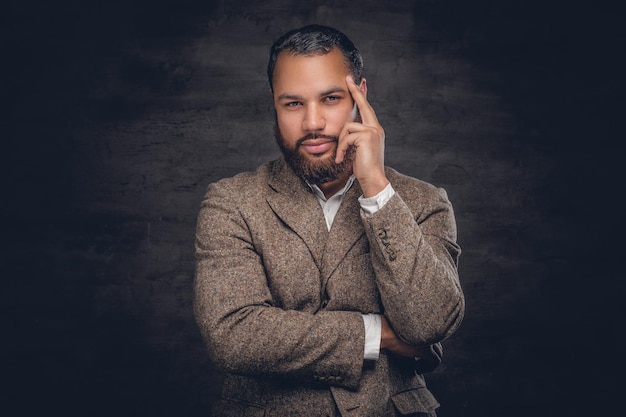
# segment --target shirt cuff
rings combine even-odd
[[[382,329],[381,320],[381,316],[376,314],[363,314],[362,316],[364,321],[365,331],[364,360],[377,360],[380,352],[381,334]]]
[[[366,197],[360,196],[358,200],[362,208],[366,215],[372,215],[382,208],[391,198],[395,194],[395,190],[393,188],[390,183],[380,192],[380,193],[372,197],[364,198]]]

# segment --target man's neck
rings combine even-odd
[[[343,188],[346,184],[351,175],[351,172],[348,172],[336,180],[321,184],[318,184],[319,189],[323,192],[327,200],[334,195]]]

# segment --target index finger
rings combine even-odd
[[[374,110],[367,100],[364,93],[361,90],[358,85],[354,81],[351,75],[346,77],[347,85],[351,95],[356,103],[362,119],[363,124],[368,125],[375,125],[379,124],[379,123]]]

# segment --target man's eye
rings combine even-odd
[[[344,98],[341,96],[336,96],[332,95],[334,96],[328,96],[324,98],[324,102],[328,104],[334,104],[338,103]]]
[[[289,107],[296,107],[300,105],[302,103],[298,102],[290,102],[286,103],[286,106]]]

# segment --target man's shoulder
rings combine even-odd
[[[202,200],[202,205],[207,207],[216,206],[231,207],[240,209],[251,204],[257,203],[263,196],[264,190],[267,189],[268,168],[269,162],[260,166],[255,170],[243,171],[232,176],[219,179],[208,184]]]
[[[444,189],[428,182],[399,172],[391,167],[385,167],[387,177],[395,191],[399,193],[405,201],[413,200],[422,204],[428,201],[447,201],[447,194]]]

